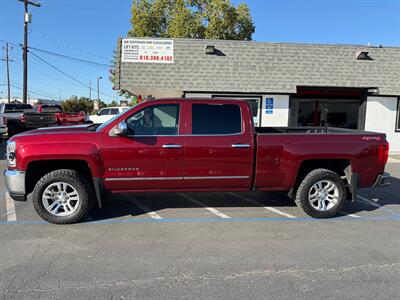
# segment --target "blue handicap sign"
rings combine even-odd
[[[274,99],[272,98],[266,98],[265,101],[265,114],[273,114],[274,103]]]

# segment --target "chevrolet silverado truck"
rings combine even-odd
[[[5,173],[6,183],[10,196],[15,200],[25,201],[31,192],[33,205],[39,216],[52,223],[65,224],[81,221],[93,203],[101,207],[105,193],[168,192],[179,192],[274,191],[285,191],[308,215],[318,218],[327,218],[339,215],[346,200],[355,201],[358,188],[385,186],[388,175],[384,170],[388,157],[389,146],[385,134],[345,129],[320,127],[254,127],[252,113],[248,102],[241,100],[181,99],[148,100],[100,125],[96,124],[54,128],[43,128],[16,135],[7,142],[7,154],[8,165]]]

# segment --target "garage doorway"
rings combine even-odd
[[[360,102],[359,100],[348,100],[344,99],[338,100],[328,100],[320,99],[316,100],[292,99],[295,113],[294,118],[295,122],[294,126],[325,126],[345,128],[356,129],[358,128],[358,118]]]
[[[293,95],[290,102],[290,111],[289,126],[324,126],[355,129],[364,129],[365,119],[366,98],[365,89],[320,88],[298,87],[297,94]]]

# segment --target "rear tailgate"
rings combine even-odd
[[[60,118],[62,124],[67,124],[80,123],[84,123],[85,119],[85,114],[83,113],[61,113]]]
[[[25,112],[24,115],[24,123],[27,128],[36,128],[52,126],[56,124],[56,120],[55,115],[54,113],[41,113],[29,112]]]

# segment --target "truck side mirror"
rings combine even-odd
[[[128,134],[128,130],[127,123],[124,121],[122,121],[115,127],[111,130],[110,135],[113,136],[127,136]]]

